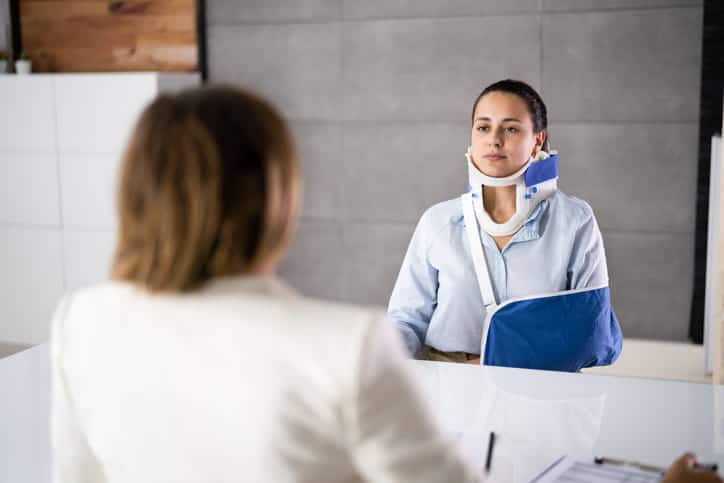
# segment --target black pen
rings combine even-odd
[[[664,474],[666,469],[655,466],[644,464],[638,462],[605,457],[594,457],[594,462],[599,465],[604,464],[608,464],[626,466],[634,467],[643,471],[654,472]]]
[[[668,471],[664,468],[643,464],[637,462],[603,457],[594,458],[595,464],[609,464],[631,466],[645,471],[658,472],[663,475]],[[695,463],[693,467],[695,470],[704,471],[718,471],[718,463]]]
[[[490,432],[489,441],[486,459],[485,468],[485,473],[489,473],[490,471],[492,460],[494,446],[495,444],[496,436],[494,432]]]

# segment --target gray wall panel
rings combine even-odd
[[[248,23],[316,22],[341,20],[342,0],[246,0],[242,1],[236,0],[213,0],[208,2],[207,13],[208,22],[214,25]]]
[[[365,1],[353,0],[343,0],[343,15],[345,19],[375,19],[428,17],[433,18],[463,16],[490,15],[516,13],[538,13],[540,0],[451,0],[447,1],[433,0],[369,0]]]
[[[280,274],[293,286],[307,296],[338,300],[342,299],[344,295],[342,283],[342,270],[345,266],[346,256],[342,241],[342,225],[338,222],[302,218],[297,229],[293,246],[290,253],[280,268]]]
[[[5,52],[9,50],[10,44],[10,34],[9,36],[10,25],[9,2],[0,2],[0,51]]]
[[[231,25],[211,26],[208,33],[209,75],[214,82],[230,82],[240,84],[272,99],[287,117],[297,120],[332,120],[337,118],[341,108],[341,96],[340,81],[341,77],[340,24],[289,24],[285,25]]]
[[[699,86],[702,30],[702,8],[641,11],[579,13],[543,16],[543,90],[546,101],[551,107],[551,120],[624,121],[699,121]]]
[[[698,7],[703,6],[703,0],[542,0],[542,7],[544,11],[561,11],[565,12],[572,11],[597,10],[624,9],[658,8],[665,7],[676,7],[680,6],[687,7]]]
[[[693,233],[697,165],[696,152],[698,127],[696,123],[631,124],[627,123],[604,124],[600,123],[560,124],[554,123],[550,125],[551,136],[561,153],[560,187],[569,193],[586,199],[593,207],[601,228],[635,232]]]
[[[306,217],[330,219],[339,219],[342,213],[341,196],[345,187],[343,182],[344,166],[344,154],[342,150],[342,141],[341,126],[337,123],[329,122],[295,121],[291,126],[298,149],[304,178],[304,189],[302,214]]]
[[[693,234],[646,234],[638,232],[604,232],[604,236],[611,282],[612,301],[620,321],[625,337],[661,339],[666,340],[684,340],[688,331],[688,321],[691,299],[693,264]]]
[[[347,219],[358,220],[416,223],[425,208],[438,202],[457,196],[466,190],[467,174],[464,154],[470,139],[470,125],[466,122],[451,123],[347,122],[344,131],[345,161],[344,177],[345,181],[344,204]]]
[[[402,263],[402,259],[414,230],[414,225],[349,223],[344,225],[343,234],[344,246],[347,256],[345,267],[345,277],[342,281],[345,293],[344,300],[360,304],[387,305],[393,286]]]
[[[308,296],[369,305],[386,305],[414,228],[413,224],[389,224],[343,223],[303,218],[297,231],[294,245],[290,254],[281,266],[280,273],[292,285]]]
[[[502,77],[524,78],[539,87],[539,29],[537,16],[513,16],[460,19],[408,20],[392,20],[347,23],[343,33],[343,53],[344,116],[348,120],[449,120],[458,121],[470,115],[470,103],[484,86]]]

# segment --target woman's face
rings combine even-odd
[[[545,130],[535,134],[532,118],[524,100],[514,94],[503,92],[490,92],[480,99],[475,109],[471,136],[472,156],[473,162],[480,171],[491,177],[506,177],[521,169],[531,156],[536,156],[545,140]]]

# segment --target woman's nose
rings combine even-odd
[[[494,147],[500,147],[502,144],[502,140],[500,136],[495,133],[491,133],[488,139],[488,142],[489,146]]]

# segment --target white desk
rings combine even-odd
[[[0,360],[0,483],[46,483],[50,481],[50,451],[48,433],[50,396],[49,389],[50,382],[47,346],[43,344],[7,357]]]
[[[493,480],[523,482],[561,454],[622,457],[665,466],[686,449],[695,450],[703,461],[714,461],[724,468],[724,386],[578,374],[570,374],[415,361],[411,363],[444,428],[458,440],[466,454],[479,462],[483,459],[490,429],[499,435],[493,462]],[[47,347],[42,345],[0,360],[0,482],[30,483],[50,481],[50,454],[47,435],[48,429],[49,385]]]
[[[527,482],[562,454],[582,457],[603,456],[633,460],[665,467],[686,450],[696,451],[701,461],[714,461],[724,468],[724,386],[623,377],[562,373],[415,361],[414,369],[445,430],[456,436],[464,451],[474,461],[483,462],[490,430],[498,435],[493,464],[494,480]]]

